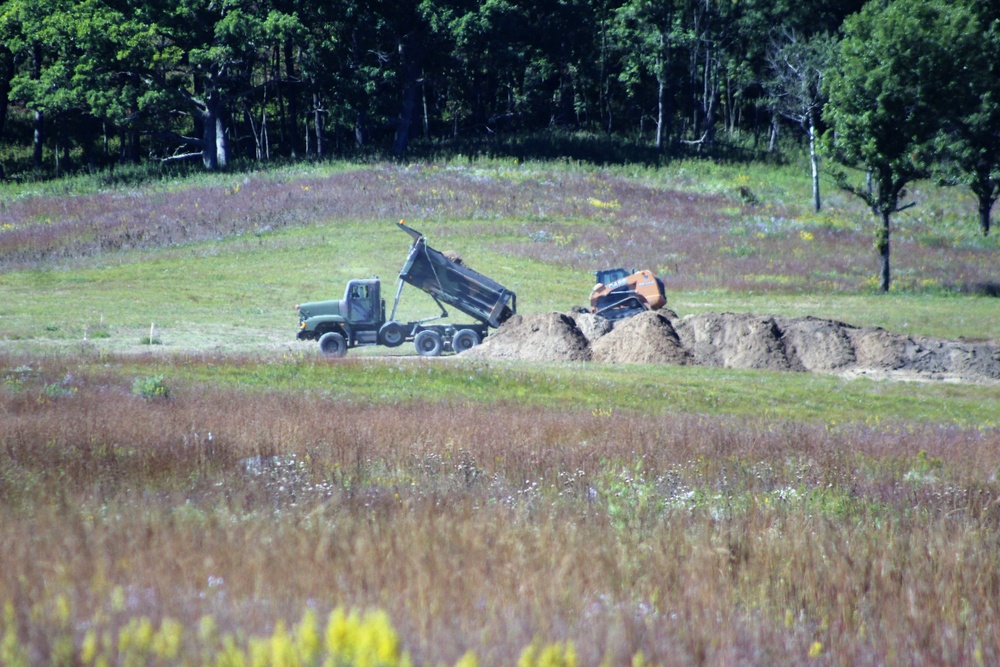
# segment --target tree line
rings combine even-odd
[[[0,133],[2,143],[31,140],[35,169],[81,153],[85,161],[198,158],[208,169],[223,166],[235,157],[265,160],[277,157],[325,156],[372,146],[402,156],[412,141],[486,137],[558,128],[647,137],[662,151],[684,142],[713,143],[719,134],[753,133],[770,139],[777,127],[769,87],[768,52],[783,35],[835,34],[845,17],[862,8],[861,0],[410,0],[2,0],[0,10],[0,132],[11,110],[30,114],[33,136]]]
[[[819,155],[823,152],[869,176],[860,184],[840,175],[840,184],[864,199],[881,221],[876,243],[884,261],[884,286],[887,290],[889,217],[903,208],[906,184],[925,175],[970,187],[979,199],[982,232],[989,233],[991,207],[998,195],[1000,139],[1000,6],[971,0],[511,0],[0,0],[0,156],[10,169],[59,173],[83,166],[198,160],[208,169],[224,168],[231,160],[297,159],[375,151],[403,157],[415,142],[447,144],[566,130],[646,142],[660,155],[736,142],[772,148],[783,128],[799,128],[807,139],[813,164],[814,206],[820,207]]]

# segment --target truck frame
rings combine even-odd
[[[386,318],[386,304],[378,277],[348,281],[343,299],[305,303],[295,307],[299,315],[298,340],[317,340],[322,353],[332,356],[344,356],[351,347],[379,345],[394,348],[411,341],[421,356],[437,356],[446,351],[460,352],[472,348],[486,338],[490,328],[497,328],[516,312],[516,294],[489,278],[465,266],[460,259],[451,257],[430,247],[421,233],[401,221],[396,225],[414,239],[400,273],[390,315]],[[440,309],[440,314],[414,321],[400,322],[395,319],[405,283],[414,286],[431,296]],[[429,324],[433,321],[449,317],[445,303],[472,318],[475,322],[464,324]]]

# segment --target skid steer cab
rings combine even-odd
[[[322,353],[332,356],[344,356],[351,347],[378,345],[393,348],[411,341],[422,356],[437,356],[447,351],[461,352],[480,344],[492,327],[496,328],[516,312],[516,295],[494,281],[466,267],[460,259],[448,256],[427,246],[424,236],[401,221],[398,225],[414,239],[400,275],[391,312],[386,318],[386,304],[378,277],[348,281],[343,299],[305,303],[295,306],[299,316],[298,340],[317,340]],[[440,309],[440,313],[417,321],[400,322],[394,319],[405,282],[429,294]],[[448,317],[445,302],[476,320],[466,324],[434,324],[430,322]]]

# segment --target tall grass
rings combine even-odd
[[[831,377],[678,367],[548,366],[366,358],[329,362],[292,343],[295,301],[338,296],[347,277],[394,276],[408,241],[389,224],[403,217],[518,293],[521,311],[564,310],[585,300],[593,268],[644,266],[665,274],[672,307],[684,313],[726,309],[823,316],[905,332],[997,337],[992,298],[966,296],[995,280],[996,239],[977,237],[970,199],[920,185],[924,204],[897,219],[894,242],[897,293],[881,299],[868,294],[875,261],[866,211],[837,194],[820,215],[803,211],[807,182],[796,168],[687,161],[652,167],[525,163],[506,158],[405,165],[335,165],[162,181],[155,188],[131,182],[5,185],[0,203],[0,594],[0,660],[12,664],[222,664],[280,664],[290,635],[303,646],[302,623],[351,610],[382,610],[362,618],[397,633],[403,650],[385,664],[455,664],[472,653],[480,665],[541,664],[629,664],[640,655],[656,664],[994,664],[1000,660],[996,610],[1000,581],[997,395],[994,387],[849,382]],[[162,345],[135,347],[155,330]]]
[[[309,608],[324,616],[335,608],[384,609],[416,664],[452,664],[471,649],[484,665],[512,665],[531,642],[571,641],[581,665],[623,664],[638,652],[660,664],[718,663],[765,664],[804,662],[811,654],[828,663],[990,664],[1000,658],[995,601],[1000,591],[996,476],[1000,437],[996,429],[935,425],[826,424],[568,407],[555,409],[510,403],[337,401],[295,392],[250,392],[186,386],[164,398],[143,398],[111,370],[58,380],[75,392],[44,392],[50,370],[8,367],[0,394],[0,560],[0,600],[12,603],[13,617],[4,621],[24,649],[45,663],[67,633],[79,653],[88,627],[119,633],[133,618],[172,619],[193,634],[206,615],[237,639],[269,635],[280,621],[290,626]],[[201,646],[191,641],[177,658],[198,662]]]

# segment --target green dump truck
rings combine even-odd
[[[516,312],[516,294],[501,285],[464,265],[460,259],[448,256],[428,246],[423,235],[402,221],[396,225],[414,238],[409,253],[400,273],[394,301],[388,318],[378,277],[348,281],[343,299],[306,303],[295,306],[299,316],[298,340],[317,340],[322,353],[342,357],[351,347],[379,345],[394,348],[411,341],[422,356],[436,356],[447,351],[461,352],[477,345],[488,335],[489,328],[497,328]],[[404,284],[416,287],[431,296],[440,309],[440,313],[417,321],[401,322],[395,318]],[[466,324],[430,324],[430,322],[448,317],[445,303],[476,321]]]

